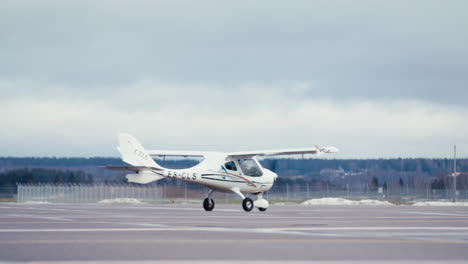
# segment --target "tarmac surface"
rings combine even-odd
[[[271,205],[266,212],[244,212],[240,205],[217,204],[213,212],[205,212],[200,204],[130,205],[115,204],[111,205],[25,204],[5,203],[0,205],[0,261],[41,262],[52,262],[87,261],[99,263],[110,261],[163,261],[169,263],[207,263],[241,261],[271,261],[278,262],[291,261],[304,262],[357,263],[383,261],[390,263],[423,263],[454,262],[465,263],[468,259],[468,207],[367,206],[329,206]]]

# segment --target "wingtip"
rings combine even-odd
[[[328,147],[325,149],[327,149],[329,153],[338,153],[339,151],[339,149],[335,147]]]

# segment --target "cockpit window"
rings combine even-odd
[[[224,165],[227,170],[237,171],[237,169],[235,163],[232,161],[225,163]]]
[[[244,174],[248,176],[258,177],[263,175],[263,173],[261,169],[258,165],[256,161],[253,159],[242,159],[238,160],[240,166]]]

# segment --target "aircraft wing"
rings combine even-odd
[[[316,147],[314,148],[309,148],[287,149],[265,150],[256,151],[232,152],[227,154],[232,157],[242,157],[265,156],[269,156],[290,155],[313,154],[320,155],[326,153],[334,153],[338,152],[338,149],[334,147],[326,147],[324,148]]]
[[[203,157],[209,154],[209,152],[203,151],[183,151],[165,150],[147,150],[148,155],[153,156],[173,156],[192,157]]]

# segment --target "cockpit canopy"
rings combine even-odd
[[[239,159],[238,162],[240,166],[242,171],[245,175],[255,177],[259,177],[263,175],[263,174],[262,170],[258,164],[254,159],[249,158],[247,159]]]

